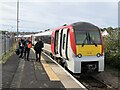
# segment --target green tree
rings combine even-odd
[[[113,30],[113,28],[111,27],[109,27],[106,29],[109,34],[111,35]]]
[[[119,38],[118,38],[120,34],[119,33],[118,27],[116,30],[113,30],[113,28],[107,28],[107,30],[108,30],[110,35],[108,36],[104,36],[105,50],[105,61],[106,63],[112,65],[110,66],[119,67],[120,69],[120,63],[119,58],[120,56],[119,51],[118,47],[119,49]]]

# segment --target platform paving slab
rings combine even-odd
[[[80,86],[74,83],[76,83],[68,76],[67,76],[65,72],[60,69],[60,67],[59,67],[47,58],[42,55],[42,59],[45,59],[45,61],[37,62],[35,60],[35,54],[31,49],[30,54],[30,61],[25,60],[21,58],[20,58],[15,54],[9,58],[9,60],[4,64],[3,65],[2,72],[3,70],[2,76],[3,74],[3,88],[10,88],[29,89],[42,89],[61,90],[71,90],[77,87],[78,87],[77,90],[81,89],[80,88]],[[51,68],[52,71],[53,69],[52,73],[55,73],[59,79],[51,80],[50,77],[46,71],[45,67],[50,68]],[[45,63],[46,62],[48,63]],[[67,77],[64,77],[65,76]]]
[[[16,70],[16,75],[14,75],[13,80],[10,86],[12,88],[30,88],[28,89],[33,88],[53,88],[65,90],[65,88],[61,82],[62,81],[51,81],[48,76],[41,63],[42,62],[35,62],[35,53],[34,55],[31,51],[30,54],[30,61],[24,60],[25,59],[20,59],[20,61],[17,71]]]
[[[2,88],[9,88],[15,74],[18,67],[20,61],[19,57],[15,54],[13,54],[7,61],[7,62],[2,65]]]

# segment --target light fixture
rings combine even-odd
[[[82,54],[79,54],[77,55],[79,59],[80,58],[82,57]]]
[[[102,55],[99,53],[98,52],[96,56],[99,57]]]

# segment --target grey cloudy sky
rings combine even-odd
[[[66,0],[68,1],[59,0],[55,1],[55,0],[50,1],[44,0],[46,1],[30,0],[20,0],[20,7],[19,22],[19,31],[26,31],[30,32],[35,31],[41,31],[50,28],[50,29],[55,28],[61,26],[66,23],[66,24],[70,24],[72,23],[81,21],[93,23],[101,28],[108,27],[118,27],[118,1],[116,0],[110,0],[105,2],[105,0],[103,1],[98,1],[100,0],[90,2],[86,1],[82,2],[81,0]],[[16,31],[16,0],[14,0],[11,2],[8,0],[7,1],[1,2],[0,3],[0,29],[4,30],[15,31]]]

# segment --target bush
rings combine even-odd
[[[105,65],[108,65],[112,67],[116,68],[120,70],[120,56],[118,46],[119,48],[118,35],[118,30],[114,30],[113,32],[112,30],[109,36],[105,36],[104,38],[105,50]]]

